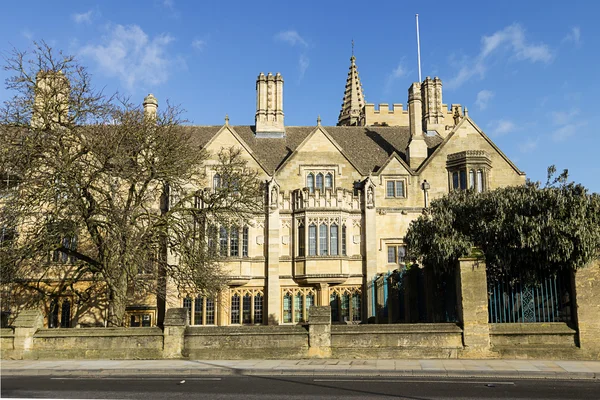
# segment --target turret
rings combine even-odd
[[[409,115],[410,134],[411,138],[407,150],[407,156],[409,164],[412,169],[417,169],[427,157],[427,146],[423,132],[422,109],[421,84],[417,83],[413,83],[409,89],[408,103]]]
[[[257,79],[256,87],[257,95],[257,109],[255,117],[256,133],[256,137],[274,138],[286,136],[285,135],[283,104],[283,78],[279,72],[274,76],[270,73],[266,76],[261,72]]]

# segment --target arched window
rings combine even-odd
[[[308,255],[311,256],[316,256],[316,226],[313,222],[309,227],[309,238]]]
[[[240,324],[240,297],[236,292],[231,298],[231,324]]]
[[[331,317],[331,322],[339,322],[339,308],[338,310],[339,304],[339,297],[336,293],[332,293],[330,296]]]
[[[252,322],[252,312],[251,307],[252,301],[252,297],[250,293],[246,293],[243,298],[243,308],[242,321],[244,324],[248,324]]]
[[[328,253],[328,244],[327,225],[324,223],[320,225],[319,230],[319,243],[320,255],[327,255]]]
[[[354,293],[352,296],[352,321],[361,321],[362,318],[361,313],[361,298],[359,293]]]
[[[350,296],[347,292],[342,295],[341,302],[341,312],[342,322],[345,322],[349,320],[350,314]]]
[[[483,172],[482,170],[478,170],[477,173],[477,192],[480,193],[483,191],[484,184],[483,179]]]
[[[469,173],[469,189],[474,189],[475,187],[475,172],[472,170],[470,170]]]
[[[194,320],[198,326],[203,323],[204,298],[205,297],[199,296],[195,297],[194,310]],[[189,323],[192,324],[192,322],[191,317]],[[190,309],[191,307],[191,298],[190,300]]]
[[[309,173],[307,176],[307,187],[309,188],[309,192],[312,193],[314,192],[314,175],[313,173]]]
[[[452,180],[453,188],[454,190],[458,190],[460,188],[459,183],[459,175],[457,171],[456,171],[452,173]]]
[[[323,175],[322,173],[318,173],[316,177],[316,189],[320,190],[322,193],[323,189]]]
[[[257,293],[254,297],[254,323],[258,324],[262,324],[263,320],[263,295],[259,293]]]
[[[330,254],[334,256],[338,256],[338,225],[334,222],[330,227]]]
[[[305,228],[303,223],[300,223],[298,227],[298,256],[302,257],[305,256],[305,240],[306,242],[305,233]]]
[[[301,321],[304,321],[304,305],[303,296],[301,292],[298,292],[294,297],[294,322],[297,323]]]
[[[290,293],[286,293],[283,298],[283,322],[286,323],[291,323],[292,321],[292,297]]]
[[[331,173],[327,173],[325,177],[325,188],[332,188],[333,186],[333,177]]]
[[[221,187],[221,178],[219,174],[215,174],[213,178],[213,189],[217,189],[217,188]]]

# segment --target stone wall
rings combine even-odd
[[[187,327],[185,334],[183,356],[192,359],[284,359],[303,358],[307,357],[308,347],[308,330],[302,326],[230,326],[228,327]]]
[[[349,325],[333,325],[331,329],[331,339],[332,357],[337,358],[437,358],[457,358],[462,347],[462,329],[455,324],[449,323],[432,323],[430,324]]]
[[[0,331],[0,359],[4,359],[8,358],[12,355],[14,348],[14,332],[12,328],[2,328]]]

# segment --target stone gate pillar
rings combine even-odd
[[[309,343],[308,356],[315,358],[327,358],[331,357],[331,306],[312,306],[309,310],[309,316],[308,320],[309,330]]]
[[[163,341],[163,358],[182,358],[184,350],[185,329],[189,322],[188,319],[188,313],[186,308],[171,308],[167,310],[164,322]]]
[[[596,260],[585,267],[578,270],[575,274],[575,293],[576,317],[579,342],[581,349],[593,359],[600,360],[600,260]]]
[[[468,357],[488,356],[490,351],[490,333],[488,319],[488,306],[487,285],[486,266],[483,260],[475,258],[460,258],[458,264],[458,275],[457,280],[459,317],[463,327],[463,343],[465,347],[464,355]]]
[[[13,324],[14,328],[14,350],[18,359],[28,359],[34,349],[34,334],[41,328],[43,328],[44,320],[43,313],[39,310],[27,310],[19,313]]]

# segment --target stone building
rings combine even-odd
[[[283,79],[280,74],[259,74],[256,83],[257,101],[254,126],[232,126],[226,117],[224,126],[192,126],[195,140],[213,154],[231,146],[240,147],[249,167],[256,169],[266,185],[268,204],[264,214],[258,215],[252,223],[233,231],[224,226],[219,232],[219,244],[229,276],[229,288],[213,299],[178,292],[174,286],[167,288],[166,308],[188,307],[192,325],[294,324],[306,321],[310,305],[331,305],[333,322],[363,323],[378,314],[373,280],[404,267],[404,237],[410,222],[419,216],[430,200],[454,190],[471,189],[481,191],[525,183],[525,176],[471,119],[466,108],[458,104],[447,105],[442,102],[442,81],[436,78],[414,83],[408,88],[408,106],[366,103],[354,56],[352,55],[337,126],[322,126],[319,117],[313,126],[286,126],[284,122]],[[129,303],[127,320],[132,327],[161,324],[157,297],[143,295]],[[47,318],[47,325],[70,327],[92,325],[85,315],[94,315],[95,324],[103,313],[80,313],[69,302],[68,307],[58,304],[51,307],[55,315]],[[213,189],[221,183],[213,169],[215,161],[206,165],[207,185]],[[154,112],[159,102],[150,94],[143,103],[147,112]]]

